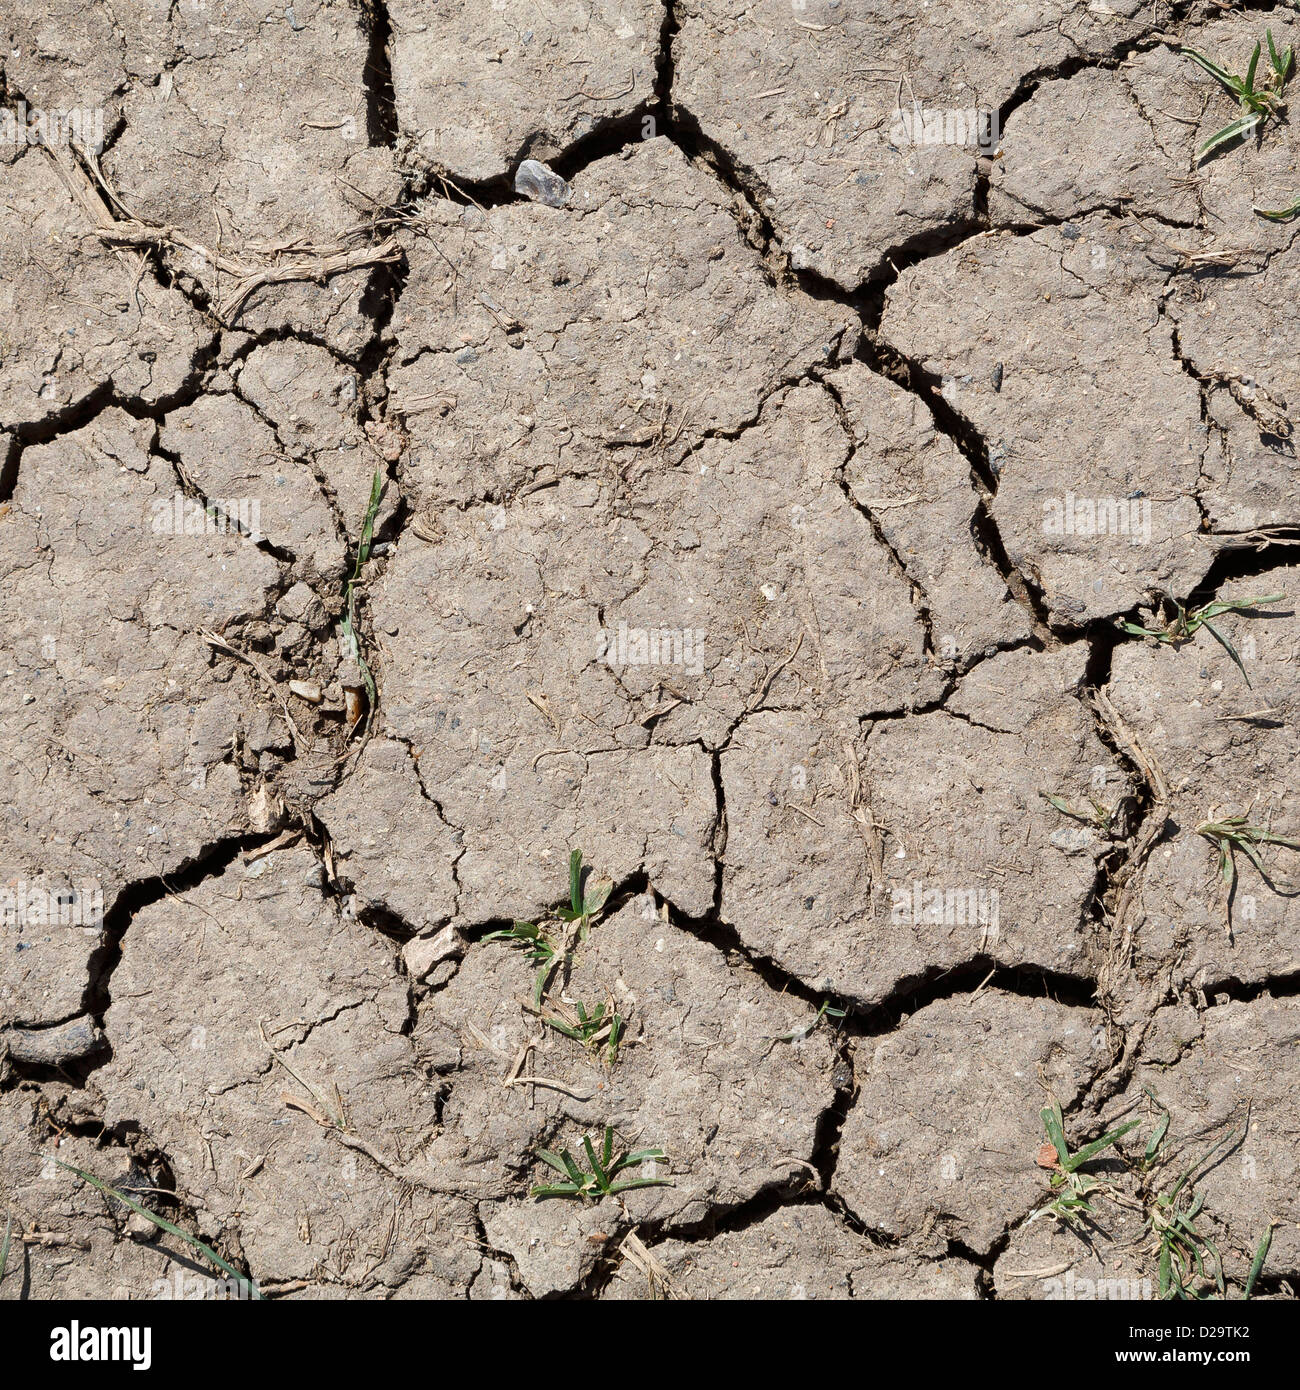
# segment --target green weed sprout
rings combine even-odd
[[[1111,1146],[1140,1123],[1137,1119],[1121,1125],[1075,1152],[1070,1151],[1064,1133],[1062,1112],[1059,1103],[1054,1100],[1039,1112],[1053,1155],[1051,1185],[1058,1195],[1036,1215],[1048,1214],[1077,1227],[1083,1227],[1085,1219],[1097,1215],[1090,1199],[1092,1194],[1105,1192],[1109,1185],[1081,1171],[1082,1166]]]
[[[535,924],[516,920],[510,928],[494,931],[484,936],[483,941],[502,941],[525,950],[528,960],[540,966],[535,979],[533,995],[534,1006],[539,1008],[548,981],[561,957],[554,944],[543,930]]]
[[[1242,114],[1207,139],[1198,150],[1198,159],[1203,159],[1217,149],[1263,128],[1268,119],[1279,112],[1283,104],[1282,97],[1291,69],[1293,53],[1290,46],[1278,52],[1270,29],[1266,34],[1271,71],[1262,86],[1255,86],[1262,50],[1261,43],[1256,43],[1244,77],[1233,75],[1205,55],[1191,48],[1183,48],[1179,51],[1211,74],[1238,103]]]
[[[371,553],[374,525],[383,490],[383,474],[377,469],[373,475],[371,490],[353,569],[345,585],[342,634],[360,669],[369,702],[367,720],[377,704],[377,690],[371,671],[362,653],[356,626],[356,596],[363,569]]]
[[[1237,879],[1235,852],[1240,849],[1265,879],[1269,877],[1258,851],[1258,846],[1273,844],[1300,851],[1300,843],[1274,832],[1267,828],[1251,824],[1246,813],[1216,819],[1208,819],[1195,827],[1195,832],[1207,839],[1218,848],[1220,873],[1230,892],[1235,888]]]
[[[1229,612],[1247,612],[1256,608],[1285,601],[1287,595],[1280,593],[1254,598],[1217,600],[1189,611],[1175,599],[1168,599],[1175,611],[1175,617],[1162,628],[1153,628],[1121,620],[1117,623],[1120,629],[1132,635],[1149,637],[1166,644],[1176,647],[1190,640],[1203,626],[1227,652],[1245,678],[1248,688],[1251,683],[1245,667],[1235,647],[1214,625],[1211,620]]]
[[[607,1126],[604,1131],[601,1153],[599,1158],[589,1137],[584,1135],[581,1143],[591,1171],[583,1172],[567,1149],[557,1153],[539,1149],[537,1157],[564,1177],[565,1181],[534,1186],[530,1190],[530,1196],[539,1199],[551,1197],[572,1197],[591,1200],[649,1186],[672,1185],[670,1179],[657,1177],[615,1180],[620,1172],[633,1165],[648,1161],[662,1161],[667,1157],[661,1149],[645,1149],[614,1155],[614,1135],[612,1127]]]
[[[603,1049],[606,1059],[611,1065],[616,1062],[625,1024],[622,1016],[604,1003],[596,1004],[589,1014],[583,1002],[577,1002],[573,1010],[563,1005],[556,1011],[565,1013],[566,1017],[543,1015],[543,1022],[557,1031],[581,1043],[592,1050]]]

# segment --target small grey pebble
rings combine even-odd
[[[515,174],[514,187],[516,192],[532,200],[554,208],[563,208],[568,201],[570,190],[566,181],[543,164],[535,160],[524,160]]]

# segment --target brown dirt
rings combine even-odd
[[[1197,146],[1235,111],[1181,44],[1242,67],[1265,26],[1300,49],[1300,19],[1210,0],[900,5],[891,0],[602,0],[565,10],[521,0],[300,0],[259,20],[242,4],[0,4],[4,111],[101,113],[102,139],[0,146],[0,781],[0,1205],[22,1232],[0,1298],[139,1297],[224,1295],[194,1252],[52,1162],[56,1156],[144,1199],[280,1298],[1156,1298],[1150,1205],[1196,1155],[1234,1139],[1194,1185],[1235,1293],[1262,1232],[1276,1226],[1260,1293],[1291,1298],[1300,1273],[1296,1191],[1300,852],[1272,842],[1227,885],[1201,823],[1236,814],[1294,840],[1298,652],[1296,226],[1253,214],[1294,200],[1300,123],[1270,120],[1260,139],[1198,164]],[[1123,1119],[1142,1123],[1091,1170],[1110,1185],[1087,1232],[1052,1216],[1040,1110],[1054,1098],[1076,1149]],[[665,1150],[622,1174],[671,1180],[588,1201],[530,1196],[559,1177],[538,1158],[613,1128],[619,1147]],[[1175,645],[1124,633],[1189,605],[1282,593],[1267,612],[1216,618],[1250,680],[1206,629]],[[612,891],[585,935],[559,920],[574,848]],[[536,964],[491,934],[538,922],[565,954],[535,1007]],[[546,1024],[609,1008],[624,1022],[617,1059]],[[546,162],[564,185],[544,202],[514,188],[523,159]],[[375,474],[384,488],[353,592],[358,646],[347,642],[349,591]],[[983,111],[998,119],[985,147],[953,133]],[[1170,1138],[1150,1166],[1142,1147],[1165,1110]]]

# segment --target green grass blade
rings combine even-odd
[[[582,913],[581,875],[582,855],[581,850],[572,850],[570,857],[569,871],[570,883],[570,910],[576,916]]]
[[[7,1215],[6,1227],[3,1241],[0,1245],[0,1280],[2,1282],[5,1275],[10,1247],[10,1241],[13,1223],[12,1210]],[[1271,1237],[1271,1227],[1269,1233]]]
[[[1239,655],[1232,643],[1207,619],[1203,619],[1202,624],[1227,652],[1240,671],[1249,689],[1251,685],[1249,676]]]
[[[1271,221],[1281,222],[1290,220],[1300,214],[1300,197],[1290,205],[1280,209],[1265,209],[1256,204],[1253,209],[1256,215]]]
[[[1244,87],[1248,93],[1253,93],[1255,88],[1255,79],[1262,50],[1261,44],[1257,41],[1252,54],[1244,81]]]
[[[1059,1105],[1054,1102],[1050,1106],[1042,1108],[1040,1114],[1045,1130],[1056,1151],[1062,1168],[1068,1170],[1070,1155],[1063,1131],[1063,1118]]]
[[[616,1182],[608,1190],[609,1195],[616,1195],[623,1192],[640,1188],[664,1185],[673,1185],[672,1180],[667,1178],[654,1178],[650,1179],[638,1179]]]
[[[589,1136],[583,1135],[583,1146],[593,1173],[602,1191],[607,1193],[610,1189],[609,1176],[597,1157],[596,1153]]]
[[[1262,877],[1268,877],[1264,865],[1257,851],[1248,838],[1243,837],[1237,841],[1240,847]]]
[[[567,1177],[569,1176],[569,1170],[559,1156],[549,1151],[539,1149],[536,1154],[536,1158],[545,1163]]]
[[[606,1126],[604,1131],[602,1145],[603,1163],[609,1169],[613,1160],[613,1150],[614,1132],[612,1126]]]
[[[1258,1244],[1245,1286],[1242,1299],[1247,1300],[1251,1298],[1256,1283],[1265,1263],[1271,1244],[1273,1228],[1270,1223]]]
[[[552,953],[538,971],[535,981],[533,995],[534,1008],[540,1009],[545,989],[550,977],[559,961],[559,957]]]
[[[176,1236],[201,1253],[221,1269],[248,1289],[253,1299],[261,1300],[262,1296],[254,1283],[224,1260],[210,1247],[178,1226],[163,1218],[87,1172],[56,1158],[52,1161],[124,1204],[159,1228]]]
[[[582,1033],[558,1019],[551,1017],[547,1017],[543,1020],[548,1026],[577,1041],[585,1041]]]
[[[1072,1172],[1085,1162],[1113,1144],[1122,1136],[1138,1126],[1140,1121],[1132,1120],[1107,1133],[1070,1156],[1068,1161],[1061,1164],[1067,1171]]]
[[[1239,79],[1233,77],[1206,56],[1193,49],[1184,47],[1180,49],[1180,53],[1195,62],[1208,72],[1225,87],[1230,94],[1239,98],[1243,95],[1243,85]]]
[[[530,1189],[529,1196],[535,1198],[539,1198],[566,1196],[580,1196],[582,1191],[580,1187],[570,1183],[558,1184],[535,1186]]]
[[[629,1153],[619,1160],[618,1168],[622,1168],[646,1161],[656,1160],[661,1161],[667,1159],[664,1151],[658,1148],[639,1150]]]
[[[1230,1147],[1237,1137],[1237,1132],[1234,1127],[1224,1138],[1214,1145],[1199,1159],[1194,1162],[1183,1174],[1169,1195],[1171,1201],[1176,1197],[1191,1176],[1204,1167],[1225,1148]]]
[[[1147,1145],[1144,1155],[1144,1160],[1149,1163],[1154,1160],[1168,1131],[1170,1123],[1170,1114],[1166,1111],[1162,1116]]]
[[[575,1161],[567,1150],[561,1150],[559,1155],[563,1162],[564,1168],[571,1180],[581,1188],[585,1186],[584,1176],[577,1166]]]
[[[1256,113],[1235,120],[1217,132],[1204,142],[1198,151],[1198,158],[1202,159],[1214,150],[1239,139],[1253,131],[1259,124],[1260,116]]]
[[[599,912],[604,906],[612,892],[613,882],[608,879],[601,879],[589,886],[582,902],[582,916],[592,916]]]
[[[1132,635],[1159,638],[1163,640],[1166,636],[1162,632],[1124,620],[1118,620],[1117,625],[1124,631]]]
[[[383,490],[383,477],[380,471],[376,470],[372,479],[372,485],[358,549],[357,570],[369,559],[373,535],[374,525]]]

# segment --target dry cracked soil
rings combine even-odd
[[[0,1298],[581,1299],[1085,1299],[1207,1293],[1290,1299],[1300,1275],[1300,818],[1293,795],[1300,697],[1299,224],[1279,213],[1300,196],[1300,122],[1284,120],[1300,18],[1291,4],[1156,0],[481,0],[56,0],[0,4],[0,1223],[12,1227]],[[1264,33],[1262,122],[1204,157],[1239,105],[1186,47],[1242,74]],[[1078,1150],[1124,1125],[1124,1133],[1077,1167]]]

